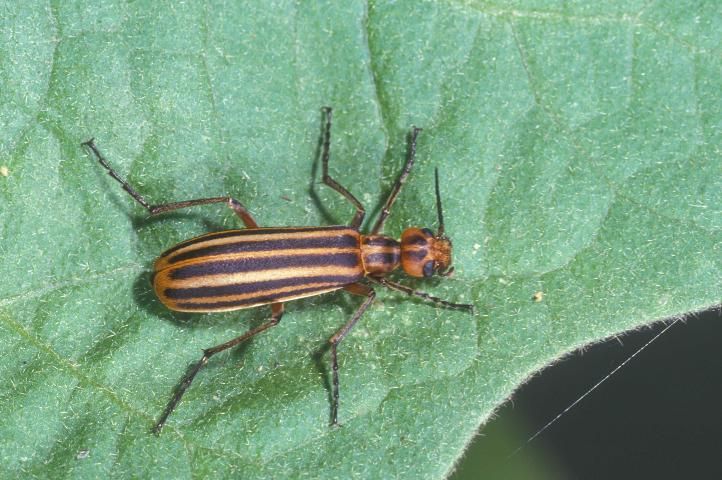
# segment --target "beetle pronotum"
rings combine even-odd
[[[413,165],[419,128],[413,128],[407,160],[384,205],[369,235],[362,235],[359,230],[365,215],[365,208],[351,193],[333,179],[328,172],[332,110],[325,106],[326,119],[322,147],[322,181],[352,203],[356,211],[349,226],[288,227],[260,228],[246,207],[230,196],[206,198],[156,205],[152,205],[110,166],[91,139],[84,142],[111,177],[120,183],[125,191],[152,215],[199,205],[225,203],[240,217],[246,228],[209,233],[182,242],[163,252],[154,264],[153,287],[160,301],[171,310],[187,312],[219,312],[269,305],[272,311],[270,320],[229,341],[204,350],[201,358],[184,377],[153,430],[158,434],[197,374],[215,354],[235,346],[279,323],[284,311],[283,302],[341,289],[366,298],[347,323],[330,338],[333,384],[332,425],[338,425],[339,385],[337,347],[374,300],[376,292],[364,280],[449,308],[473,311],[473,305],[451,303],[384,278],[400,265],[407,275],[415,277],[447,276],[451,274],[451,242],[445,234],[437,171],[434,179],[439,227],[436,235],[429,228],[407,228],[399,241],[380,233],[394,203]]]

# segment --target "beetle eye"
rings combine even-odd
[[[427,235],[430,236],[434,236],[434,235],[433,231],[428,228],[422,228],[421,231]]]
[[[433,260],[429,260],[431,261],[426,262],[423,268],[423,273],[424,277],[429,277],[433,276],[435,263]]]

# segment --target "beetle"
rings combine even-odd
[[[413,296],[446,308],[473,311],[473,305],[449,302],[387,279],[388,274],[399,267],[410,277],[449,276],[453,271],[451,264],[452,243],[445,233],[437,169],[435,173],[435,192],[439,227],[436,233],[427,228],[406,228],[398,240],[380,233],[395,201],[414,164],[417,137],[421,129],[413,126],[407,159],[400,175],[391,190],[376,222],[368,235],[360,234],[360,228],[365,216],[365,208],[352,194],[328,174],[330,151],[332,109],[324,106],[325,122],[322,145],[322,182],[347,199],[356,210],[349,226],[260,227],[243,204],[230,196],[206,198],[152,205],[111,167],[92,139],[82,143],[131,197],[153,215],[200,205],[224,203],[235,212],[247,228],[208,233],[179,243],[162,253],[154,264],[152,282],[157,298],[169,309],[184,312],[220,312],[270,305],[271,317],[268,321],[227,342],[203,350],[202,358],[187,372],[152,431],[158,434],[196,376],[213,355],[233,347],[278,324],[284,314],[284,302],[341,289],[366,298],[346,323],[329,339],[333,382],[331,424],[338,425],[339,381],[337,348],[375,299],[375,292],[368,282]]]

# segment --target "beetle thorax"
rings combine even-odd
[[[361,254],[364,270],[367,275],[382,275],[390,272],[397,268],[400,264],[401,258],[401,247],[399,242],[391,237],[380,235],[370,235],[361,237]]]

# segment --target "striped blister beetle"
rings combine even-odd
[[[330,338],[333,398],[331,416],[332,425],[338,425],[339,384],[337,348],[375,298],[375,291],[366,283],[372,283],[419,298],[443,307],[473,312],[473,305],[452,303],[389,280],[386,276],[400,266],[406,274],[414,277],[449,276],[452,272],[451,259],[452,245],[445,233],[437,170],[434,178],[439,229],[435,234],[429,228],[407,228],[399,240],[380,234],[395,201],[414,163],[417,137],[421,129],[412,128],[408,154],[404,167],[393,187],[370,234],[364,236],[359,230],[365,216],[365,208],[350,192],[328,174],[332,109],[326,106],[322,150],[322,181],[352,203],[356,211],[349,226],[260,227],[243,204],[231,197],[215,197],[152,205],[112,168],[100,152],[93,139],[84,142],[111,177],[120,183],[125,191],[152,215],[200,205],[225,203],[240,217],[246,228],[209,233],[182,242],[166,250],[155,262],[152,282],[157,297],[168,309],[185,312],[220,312],[270,305],[271,319],[234,339],[204,350],[201,358],[184,377],[153,430],[158,434],[196,376],[213,355],[233,347],[278,324],[284,312],[284,302],[342,289],[366,298],[346,324]]]

